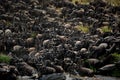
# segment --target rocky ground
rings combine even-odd
[[[96,0],[88,4],[81,4],[77,2],[73,3],[69,0],[0,0],[0,51],[1,55],[5,55],[11,59],[7,62],[0,59],[0,80],[16,80],[18,76],[28,76],[32,79],[40,79],[42,75],[52,74],[53,73],[62,73],[66,72],[73,75],[86,76],[91,77],[95,75],[100,75],[113,76],[120,77],[120,6],[113,6],[109,4],[103,0]],[[79,79],[74,79],[77,80]]]

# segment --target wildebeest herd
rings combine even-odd
[[[103,75],[112,76],[116,76],[120,77],[120,6],[113,6],[109,4],[103,0],[96,0],[87,4],[81,4],[78,2],[72,3],[71,0],[0,0],[0,52],[5,54],[11,57],[11,60],[9,64],[4,63],[0,63],[0,80],[16,80],[18,76],[29,76],[32,78],[39,78],[44,75],[55,73],[61,73],[66,72],[75,75],[86,76]],[[75,28],[79,25],[89,26],[89,31],[90,32],[86,33]],[[101,27],[108,26],[112,30],[108,32],[103,32]]]

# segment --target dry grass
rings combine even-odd
[[[76,29],[85,33],[88,33],[89,31],[89,27],[87,26],[79,25],[75,27]]]
[[[120,0],[106,0],[107,2],[115,6],[120,6]],[[73,0],[72,0],[73,4],[75,1],[77,1],[83,4],[89,3],[90,2],[95,0]]]
[[[113,62],[118,62],[120,59],[120,54],[118,53],[114,53],[112,54],[113,58]]]
[[[120,0],[106,0],[106,1],[114,6],[120,6]]]
[[[76,1],[77,1],[82,4],[87,4],[91,1],[93,0],[73,0],[72,1],[74,4],[75,2]]]
[[[101,27],[101,29],[104,33],[107,32],[111,32],[113,30],[108,26],[105,26]]]

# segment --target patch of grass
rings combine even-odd
[[[83,61],[86,63],[87,63],[89,68],[95,72],[97,71],[96,68],[89,63],[88,60]]]
[[[8,21],[6,21],[6,26],[12,26],[12,23]]]
[[[96,68],[89,64],[90,69],[94,71],[95,73],[97,71]]]
[[[104,0],[106,1],[110,4],[114,6],[120,6],[120,0]],[[87,4],[92,1],[93,1],[95,0],[72,0],[73,3],[75,3],[75,1],[77,1],[82,4]]]
[[[111,32],[113,30],[108,26],[105,26],[101,27],[101,29],[104,33],[107,32]]]
[[[112,54],[113,60],[111,61],[116,62],[120,60],[120,54],[116,53],[114,53]]]
[[[73,4],[74,3],[77,1],[82,4],[87,4],[92,0],[72,0]]]
[[[120,70],[116,69],[117,70],[113,70],[111,74],[111,76],[116,77],[120,77]]]
[[[114,6],[120,6],[120,0],[106,0],[107,2]]]
[[[75,27],[76,29],[85,33],[88,33],[89,31],[89,27],[87,26],[79,25]]]
[[[32,32],[31,35],[32,38],[35,38],[37,34],[36,32]]]
[[[11,59],[10,57],[4,54],[0,54],[0,63],[9,63]]]

